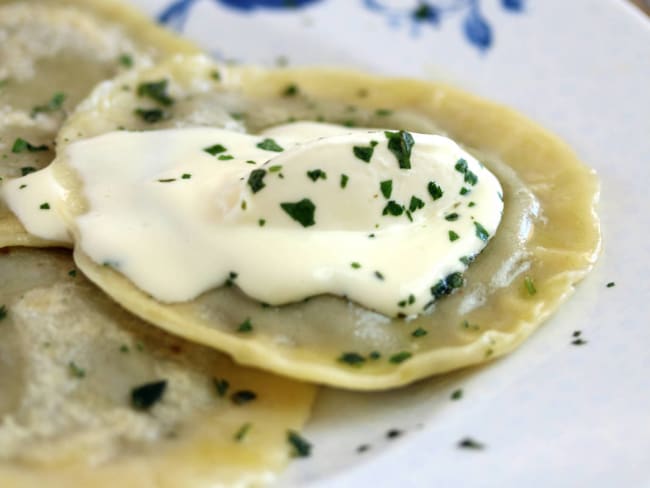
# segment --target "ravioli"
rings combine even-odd
[[[222,350],[242,364],[255,366],[289,377],[351,389],[372,390],[400,386],[427,376],[490,360],[514,349],[573,292],[574,286],[592,267],[600,246],[599,224],[594,209],[598,196],[598,183],[595,173],[580,163],[564,143],[515,112],[446,86],[416,81],[373,77],[349,71],[305,69],[267,71],[254,68],[226,68],[201,57],[173,59],[152,68],[126,74],[96,89],[62,128],[58,140],[60,149],[77,139],[99,135],[119,128],[144,130],[168,127],[212,125],[256,132],[293,120],[320,120],[356,125],[446,134],[473,152],[499,179],[504,191],[504,212],[499,231],[465,273],[466,286],[414,319],[390,319],[342,298],[323,294],[303,302],[273,308],[247,298],[235,287],[218,287],[189,302],[166,304],[154,300],[115,270],[92,261],[77,246],[74,257],[79,267],[96,284],[133,313],[174,334]],[[82,183],[63,157],[53,165],[56,178],[69,193],[63,210],[69,225],[87,210]],[[139,84],[163,81],[175,104],[163,107],[138,93]],[[236,331],[246,319],[255,325],[253,333],[241,334]],[[156,118],[142,117],[144,111],[155,110]],[[176,114],[183,114],[183,124],[174,119]]]
[[[177,37],[152,23],[133,9],[118,2],[59,0],[44,2],[33,0],[0,0],[0,122],[0,178],[6,180],[46,166],[54,157],[54,140],[59,127],[67,115],[90,91],[97,83],[131,67],[150,64],[154,61],[175,53],[195,53],[199,50],[188,41]],[[52,246],[62,244],[36,238],[27,232],[0,201],[0,245]],[[31,144],[21,149],[14,147],[14,142],[19,138]]]
[[[83,276],[67,251],[7,247],[12,246],[55,246],[62,243],[39,239],[29,234],[0,201],[0,471],[0,486],[113,486],[117,481],[126,487],[169,486],[261,486],[272,482],[295,452],[294,442],[308,417],[316,390],[313,386],[240,367],[223,354],[167,334],[136,318],[111,300]],[[159,28],[127,6],[111,1],[0,1],[0,152],[0,178],[14,178],[46,166],[54,158],[54,139],[62,122],[98,81],[137,66],[146,66],[168,54],[197,52],[197,47]]]
[[[0,486],[113,486],[117,478],[122,486],[260,486],[271,482],[288,461],[293,448],[287,440],[288,432],[299,431],[307,419],[315,392],[315,387],[235,365],[227,357],[209,348],[188,342],[142,322],[110,300],[76,270],[67,252],[15,248],[0,254],[0,301],[7,315],[0,322]],[[139,386],[166,382],[161,397],[133,397]]]

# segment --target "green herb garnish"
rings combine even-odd
[[[80,379],[85,377],[86,373],[84,369],[79,367],[74,361],[70,361],[68,364],[68,368],[69,372],[73,377],[80,378]]]
[[[223,379],[213,378],[213,382],[216,392],[219,397],[225,397],[227,393],[230,386],[229,382],[227,380]]]
[[[131,68],[133,65],[133,59],[131,55],[129,54],[124,53],[119,56],[118,59],[119,64],[126,68]]]
[[[382,215],[401,216],[404,212],[404,207],[393,200],[389,200],[386,205],[382,211]]]
[[[409,204],[409,210],[410,212],[414,212],[418,210],[424,208],[425,204],[422,200],[415,196],[412,196],[410,201]]]
[[[6,318],[8,313],[7,310],[6,305],[1,305],[0,308],[0,321],[5,319]]]
[[[376,278],[382,281],[385,279],[384,275],[379,271],[375,271],[374,274]]]
[[[411,334],[413,337],[418,338],[427,335],[427,331],[425,329],[421,328],[416,328]]]
[[[458,447],[464,449],[466,449],[481,450],[485,448],[485,445],[473,439],[468,437],[458,442]]]
[[[307,176],[314,182],[315,182],[319,179],[321,179],[325,180],[327,177],[326,173],[322,170],[320,169],[316,169],[311,171],[307,171]]]
[[[343,189],[345,189],[349,180],[349,179],[348,175],[344,174],[341,174],[340,177],[340,187]]]
[[[30,152],[34,152],[47,151],[49,148],[45,145],[41,145],[37,146],[33,145],[24,139],[18,137],[14,142],[12,149],[12,153],[20,153],[26,151]]]
[[[351,366],[359,367],[366,362],[366,358],[360,354],[355,352],[344,352],[338,359],[338,361],[345,363]]]
[[[236,442],[242,442],[250,430],[253,424],[249,423],[245,423],[240,427],[234,435],[233,438]]]
[[[451,395],[450,398],[455,401],[461,399],[463,395],[463,390],[461,389],[456,389],[458,390],[454,390]]]
[[[232,402],[236,405],[243,405],[249,403],[257,398],[257,394],[255,392],[248,390],[240,390],[233,393],[230,397]]]
[[[436,185],[438,184],[433,181],[430,181],[427,186],[427,189],[429,193],[434,201],[440,199],[443,195],[443,191],[440,186]]]
[[[282,94],[286,97],[291,97],[296,96],[299,92],[299,88],[298,86],[294,84],[289,84],[284,90]]]
[[[452,230],[449,230],[448,235],[450,241],[453,242],[459,239],[460,237],[457,233]]]
[[[263,150],[275,152],[281,152],[285,150],[274,140],[270,138],[266,138],[257,144],[256,147]]]
[[[159,81],[140,83],[137,89],[137,95],[141,97],[146,97],[150,98],[164,106],[171,106],[175,101],[167,94],[168,80],[159,80]]]
[[[314,216],[316,207],[311,200],[305,198],[296,202],[286,202],[280,204],[281,208],[294,220],[300,223],[304,227],[308,227],[315,224]]]
[[[239,333],[248,333],[253,331],[253,326],[249,318],[247,318],[238,326],[237,331]]]
[[[297,432],[288,429],[287,434],[287,440],[293,448],[292,457],[306,457],[310,456],[311,452],[312,446],[307,440],[300,436]]]
[[[535,295],[537,291],[532,280],[528,275],[524,279],[524,284],[527,291],[530,296],[531,296]]]
[[[43,203],[38,207],[42,210],[49,210],[50,208],[50,207],[49,203],[45,202],[46,203]]]
[[[476,236],[481,240],[485,242],[489,239],[489,234],[487,230],[478,222],[474,222],[474,224],[476,231]]]
[[[50,100],[46,104],[33,107],[30,115],[33,119],[38,113],[47,113],[54,112],[61,109],[66,97],[64,93],[58,92],[54,93]]]
[[[445,220],[450,221],[457,221],[459,217],[459,214],[457,213],[452,213],[445,216]]]
[[[351,266],[353,269],[357,269],[361,268],[361,264],[357,262],[353,262],[352,261]]]
[[[234,159],[235,158],[231,155],[219,155],[217,159],[221,161],[225,161]]]
[[[77,271],[75,269],[71,269],[73,270],[68,271],[68,276],[75,278],[77,275]]]
[[[353,146],[353,152],[356,157],[364,162],[369,163],[373,155],[374,148],[370,146]]]
[[[385,180],[380,182],[380,190],[383,196],[387,199],[389,199],[392,193],[393,184],[393,180]]]
[[[607,289],[608,288],[611,288],[615,286],[615,282],[610,282],[606,284]]]
[[[263,180],[266,175],[266,170],[260,168],[252,171],[249,175],[248,180],[248,184],[254,194],[263,189],[266,185]]]
[[[386,131],[385,134],[388,140],[388,149],[394,154],[398,161],[399,167],[402,169],[411,169],[411,160],[410,162],[412,148],[415,143],[411,134],[405,131],[393,132]]]
[[[392,110],[386,109],[378,109],[375,111],[375,115],[382,117],[389,116],[393,113]]]
[[[132,407],[138,410],[148,410],[157,402],[162,398],[167,386],[167,380],[162,380],[144,384],[140,386],[133,388],[131,392],[131,403]]]
[[[216,144],[211,146],[210,146],[203,149],[203,151],[204,151],[213,156],[227,151],[227,148],[220,144]]]
[[[167,116],[163,110],[157,108],[153,109],[148,109],[138,108],[133,111],[137,115],[145,122],[150,123],[155,123],[159,122]]]
[[[470,193],[470,189],[466,188],[467,187],[462,187],[460,191],[459,192],[460,195],[463,196],[469,193]]]
[[[25,176],[34,172],[37,171],[36,168],[29,166],[25,167],[23,167],[19,170],[21,170],[21,176]]]
[[[406,351],[402,351],[397,353],[390,356],[389,358],[389,362],[395,364],[399,364],[411,358],[412,357],[412,353]]]

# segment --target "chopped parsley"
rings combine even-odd
[[[49,149],[47,145],[42,145],[36,146],[23,139],[19,137],[14,142],[12,149],[12,153],[16,153],[14,154],[25,152],[23,151],[34,152],[46,151]]]
[[[413,354],[407,351],[402,351],[397,353],[390,356],[389,358],[389,362],[395,364],[399,364],[411,358]]]
[[[483,450],[485,447],[485,445],[471,438],[467,437],[458,442],[457,446],[460,448],[464,449],[479,450]]]
[[[531,296],[535,295],[537,291],[532,280],[528,275],[524,279],[524,284],[527,291],[530,296]]]
[[[387,202],[387,203],[382,212],[382,215],[401,216],[404,212],[404,207],[392,200]]]
[[[456,162],[455,166],[455,170],[459,172],[464,175],[468,169],[467,162],[466,160],[461,158]]]
[[[460,258],[459,257],[459,261],[465,265],[465,266],[469,266],[470,263],[474,261],[474,257],[472,256],[464,256]]]
[[[157,181],[161,183],[167,183],[176,181],[176,179],[174,178],[169,178],[165,179],[158,179]]]
[[[125,354],[129,352],[129,347],[127,346],[128,345],[122,344],[119,349],[120,352],[124,354]]]
[[[445,220],[450,221],[457,221],[459,217],[459,214],[457,213],[452,213],[445,216]]]
[[[236,405],[243,405],[249,403],[257,398],[257,394],[255,392],[248,390],[240,390],[233,393],[230,397],[232,402]]]
[[[230,386],[229,382],[228,381],[224,379],[215,378],[214,377],[213,382],[216,392],[219,397],[225,397],[227,393]]]
[[[485,242],[489,239],[489,234],[487,230],[478,222],[474,222],[474,224],[476,231],[476,236],[481,240]]]
[[[383,196],[387,199],[389,199],[392,193],[393,185],[393,181],[391,180],[385,180],[380,182],[380,190]]]
[[[248,333],[253,331],[253,326],[249,318],[247,318],[238,326],[237,331],[239,333]]]
[[[304,227],[308,227],[315,224],[314,215],[316,207],[311,200],[305,198],[296,202],[285,202],[280,204],[281,208],[294,220],[300,223]]]
[[[460,195],[463,196],[471,192],[470,191],[468,188],[464,187],[463,186],[459,192]]]
[[[37,171],[36,168],[29,166],[25,167],[23,167],[19,170],[21,170],[21,176],[25,176],[34,172]]]
[[[150,123],[155,123],[159,122],[167,116],[163,110],[157,108],[153,109],[148,109],[138,108],[133,111],[137,115],[145,122]]]
[[[408,208],[410,212],[414,212],[418,210],[424,208],[425,204],[422,200],[415,196],[412,196],[410,201],[409,204],[409,208]]]
[[[225,161],[234,159],[235,158],[231,155],[219,155],[217,159],[223,161]]]
[[[85,377],[86,375],[86,371],[82,368],[77,365],[74,361],[70,361],[68,364],[68,368],[70,375],[76,378],[80,379]]]
[[[434,201],[440,199],[443,195],[443,191],[439,185],[435,182],[434,181],[430,181],[427,186],[427,189],[429,193]]]
[[[452,243],[453,242],[459,239],[460,237],[455,231],[451,230],[450,229],[448,233],[449,239]]]
[[[405,131],[393,132],[386,131],[385,135],[388,140],[388,149],[394,154],[398,161],[399,167],[402,169],[411,169],[411,161],[410,161],[412,149],[415,142],[411,134]]]
[[[353,146],[353,152],[356,157],[364,162],[369,163],[372,157],[375,149],[371,146]]]
[[[188,173],[183,173],[181,177],[183,179],[191,179],[192,175]]]
[[[226,147],[220,144],[215,144],[213,145],[205,148],[202,150],[213,156],[227,151]]]
[[[382,281],[385,279],[384,275],[379,271],[375,271],[374,274],[376,278]]]
[[[268,169],[269,172],[272,173],[278,172],[282,170],[282,165],[272,165],[274,166],[270,166]]]
[[[395,429],[391,429],[386,432],[386,438],[389,439],[395,439],[403,435],[403,433],[401,430]]]
[[[219,71],[215,69],[210,74],[211,78],[216,81],[220,81],[221,79],[221,75]]]
[[[266,185],[263,180],[266,175],[266,170],[262,169],[254,169],[249,175],[248,180],[248,184],[254,194],[258,192],[263,189]]]
[[[134,388],[131,391],[131,403],[132,407],[138,410],[148,410],[156,403],[160,401],[167,387],[167,380],[162,380],[144,384]]]
[[[1,305],[0,308],[0,321],[6,318],[7,316],[7,310],[6,305]]]
[[[274,140],[270,138],[266,138],[257,144],[256,147],[263,150],[274,152],[281,152],[285,150]]]
[[[233,438],[236,442],[242,442],[250,430],[253,424],[249,423],[245,423],[240,427],[234,435]]]
[[[456,272],[449,275],[442,280],[441,280],[432,287],[430,291],[434,298],[437,299],[443,296],[448,295],[452,293],[454,289],[462,287],[464,284],[464,278],[460,272]]]
[[[68,276],[72,277],[73,278],[77,276],[77,271],[75,269],[71,269],[73,270],[68,271]]]
[[[361,268],[361,264],[357,262],[353,262],[352,261],[351,266],[353,269],[357,269]]]
[[[262,227],[266,224],[266,220],[264,219],[260,219],[258,220],[258,224],[261,228]]]
[[[356,449],[356,452],[361,454],[371,449],[371,446],[368,444],[361,444],[363,445],[359,445]]]
[[[298,86],[294,84],[290,84],[285,88],[283,92],[283,96],[287,97],[291,97],[296,96],[299,92],[299,88]]]
[[[615,286],[615,282],[610,282],[606,284],[607,289],[608,288],[611,288]]]
[[[338,359],[338,361],[345,363],[351,366],[359,367],[366,362],[366,358],[360,354],[355,352],[344,352]]]
[[[453,391],[450,397],[453,401],[460,400],[463,396],[463,391],[462,389],[458,389]]]
[[[418,338],[423,336],[427,335],[427,331],[421,327],[416,329],[411,333],[412,337]]]
[[[572,345],[581,346],[587,344],[587,341],[579,337],[578,338],[572,341],[571,343]]]
[[[372,360],[377,360],[381,358],[381,353],[377,351],[373,351],[369,354],[369,358]]]
[[[131,68],[133,65],[133,59],[131,55],[126,53],[122,53],[118,58],[118,62],[124,67],[127,68]]]
[[[147,97],[159,103],[164,106],[171,106],[174,102],[167,92],[168,84],[168,80],[162,80],[142,83],[138,85],[137,91],[137,95],[141,97]]]
[[[293,449],[292,456],[295,457],[309,457],[311,453],[312,447],[311,443],[310,443],[296,432],[288,429],[287,434],[287,440]]]
[[[349,179],[348,175],[344,174],[341,174],[340,177],[340,187],[343,189],[345,189],[348,183]]]
[[[307,176],[314,182],[315,182],[319,179],[323,179],[323,180],[327,179],[327,175],[326,174],[323,170],[319,169],[316,169],[311,171],[307,171]]]
[[[378,109],[375,111],[375,115],[382,117],[389,116],[393,113],[392,110],[386,109]]]
[[[38,207],[42,210],[49,210],[50,208],[50,207],[49,203],[45,202],[46,203],[43,203]]]
[[[33,107],[30,115],[33,119],[38,113],[48,113],[57,111],[61,109],[66,97],[64,93],[60,92],[56,92],[46,104]]]

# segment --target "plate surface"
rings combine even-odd
[[[393,393],[357,394],[323,390],[306,435],[316,446],[310,460],[293,462],[281,486],[339,487],[520,486],[650,486],[650,256],[648,252],[650,197],[650,22],[622,0],[323,0],[131,0],[143,10],[198,42],[216,58],[268,65],[295,64],[348,66],[377,73],[446,81],[514,107],[563,137],[602,178],[601,209],[604,248],[600,261],[567,304],[515,353],[485,366],[435,378]],[[468,436],[484,445],[483,449],[459,449],[458,442]],[[572,345],[575,330],[580,330],[586,345]],[[463,398],[453,401],[450,394],[462,387]],[[356,452],[361,444],[369,447],[363,453]]]

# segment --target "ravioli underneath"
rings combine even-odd
[[[0,255],[0,302],[7,314],[0,322],[0,481],[1,486],[119,486],[129,487],[224,486],[257,486],[271,482],[289,459],[293,448],[287,440],[288,430],[300,430],[308,416],[314,396],[315,387],[233,365],[227,357],[211,349],[178,339],[144,323],[113,303],[83,277],[66,254],[50,251],[12,249]],[[134,408],[131,397],[134,387],[165,380],[167,385],[161,397],[148,408]]]
[[[146,65],[165,56],[176,53],[195,53],[199,50],[189,42],[162,29],[130,7],[116,1],[94,0],[49,0],[45,2],[34,0],[0,0],[0,182],[46,166],[54,157],[54,140],[60,125],[76,104],[88,94],[94,85],[134,66]],[[29,235],[0,200],[0,247],[12,245],[49,246],[58,244]],[[20,137],[32,146],[20,149],[14,148],[14,143]]]
[[[513,349],[564,301],[595,261],[600,243],[600,230],[594,207],[599,193],[596,175],[580,163],[561,141],[513,111],[445,86],[422,82],[371,77],[351,72],[313,69],[268,71],[217,66],[205,58],[176,58],[152,68],[130,73],[97,88],[62,128],[58,141],[61,148],[74,140],[112,131],[119,127],[136,130],[207,125],[254,132],[293,120],[315,120],[431,133],[442,132],[472,150],[499,179],[504,191],[504,213],[498,232],[465,273],[465,286],[453,295],[439,299],[434,307],[414,320],[392,320],[339,297],[324,295],[291,305],[269,308],[243,295],[234,287],[220,287],[186,303],[162,304],[140,290],[117,271],[93,262],[77,247],[74,259],[90,279],[132,312],[174,334],[225,351],[242,364],[252,365],[291,377],[353,389],[380,389],[403,385],[426,376],[489,360]],[[88,210],[81,181],[64,159],[58,159],[53,166],[56,177],[69,193],[63,209],[68,224],[74,228],[74,217]],[[154,97],[141,96],[140,84],[166,81],[165,93],[174,103],[163,107]],[[239,334],[238,327],[247,319],[254,325],[251,333]],[[143,110],[157,115],[143,118]]]

